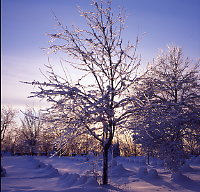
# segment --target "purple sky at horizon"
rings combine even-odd
[[[85,10],[90,10],[90,0],[18,0],[1,0],[1,7],[2,12],[1,16],[2,26],[1,33],[2,46],[1,73],[1,105],[10,105],[16,108],[24,108],[28,105],[44,105],[43,103],[39,104],[38,100],[28,99],[30,92],[34,90],[32,86],[26,85],[19,82],[20,81],[44,80],[39,69],[45,71],[44,64],[48,64],[48,56],[53,65],[59,65],[60,59],[60,55],[49,55],[41,49],[49,46],[49,40],[45,33],[54,32],[56,31],[55,21],[52,14],[52,10],[65,26],[70,26],[73,24],[84,26],[75,5],[79,5]],[[121,6],[125,8],[128,18],[126,23],[128,27],[124,36],[125,40],[129,40],[134,42],[137,34],[141,35],[145,33],[139,46],[138,52],[142,57],[142,62],[145,64],[156,56],[160,48],[165,49],[167,44],[173,43],[182,47],[185,55],[195,59],[200,57],[200,0],[113,0],[113,9]],[[76,76],[75,72],[72,72],[72,75]]]

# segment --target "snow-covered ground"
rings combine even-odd
[[[1,184],[2,192],[57,192],[55,191],[64,192],[102,192],[106,191],[113,192],[152,192],[159,191],[163,192],[168,191],[189,192],[193,191],[200,192],[200,157],[196,157],[189,160],[187,162],[182,168],[181,172],[176,174],[171,178],[170,172],[163,168],[163,161],[156,159],[152,159],[150,165],[146,165],[144,157],[131,157],[127,158],[123,157],[117,157],[110,163],[109,182],[111,184],[105,187],[99,185],[100,180],[101,159],[94,157],[56,157],[50,158],[42,156],[38,157],[24,156],[4,156],[2,159],[2,166],[6,169],[7,175],[1,178]],[[96,174],[97,182],[94,176]]]

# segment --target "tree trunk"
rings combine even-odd
[[[103,185],[109,184],[108,183],[108,150],[109,148],[105,146],[103,150],[103,173],[102,177]]]

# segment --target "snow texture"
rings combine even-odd
[[[150,165],[142,165],[141,162],[145,162],[145,157],[115,157],[111,163],[109,178],[109,185],[105,186],[101,185],[99,176],[97,179],[91,175],[83,174],[88,171],[89,165],[94,160],[91,156],[85,157],[57,157],[57,156],[50,158],[42,156],[41,157],[17,156],[4,156],[2,159],[2,165],[4,169],[6,169],[7,174],[2,178],[2,192],[46,192],[115,192],[152,192],[159,191],[166,192],[170,191],[191,192],[191,191],[198,192],[200,188],[200,168],[199,157],[194,157],[187,161],[187,163],[181,167],[181,171],[172,174],[161,166],[160,160],[155,158],[150,161]],[[99,162],[101,158],[96,157],[97,161]],[[156,166],[160,163],[159,167]]]

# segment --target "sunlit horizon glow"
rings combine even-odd
[[[48,64],[48,57],[54,67],[60,67],[60,63],[61,55],[57,54],[47,54],[47,51],[44,51],[40,48],[46,48],[50,45],[48,42],[49,40],[45,33],[57,32],[57,27],[51,11],[53,11],[63,24],[67,26],[76,25],[84,28],[82,20],[75,6],[79,5],[85,10],[90,10],[90,0],[58,0],[45,0],[41,1],[37,0],[32,0],[28,1],[24,0],[2,0],[2,32],[1,89],[1,106],[8,105],[18,109],[24,109],[28,106],[47,107],[47,103],[38,99],[27,99],[31,92],[35,90],[33,86],[27,85],[19,82],[22,81],[45,80],[39,69],[45,72],[44,64]],[[195,59],[199,58],[200,48],[200,14],[199,10],[200,6],[200,1],[196,0],[170,0],[166,1],[154,0],[113,0],[113,7],[116,11],[121,6],[125,8],[128,18],[126,22],[127,28],[124,34],[125,42],[129,40],[134,43],[137,34],[142,37],[138,50],[138,54],[141,54],[142,60],[143,67],[154,58],[158,53],[159,49],[165,49],[168,44],[173,43],[182,47],[185,55]],[[77,76],[76,72],[66,65],[72,78]]]

